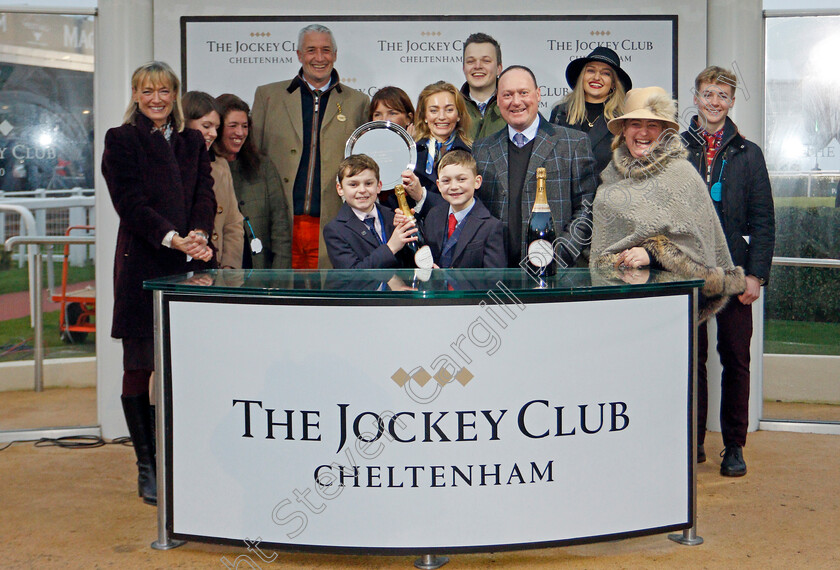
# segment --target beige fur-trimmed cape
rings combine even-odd
[[[614,151],[612,163],[602,173],[603,184],[598,188],[593,207],[593,234],[590,259],[593,266],[601,268],[614,266],[619,252],[637,246],[643,247],[652,259],[667,270],[685,276],[705,279],[705,284],[701,292],[705,298],[700,317],[702,322],[724,307],[730,295],[742,293],[746,285],[743,269],[733,264],[719,220],[706,186],[693,166],[685,159],[686,153],[678,138],[670,138],[654,147],[648,157],[634,160],[624,143]]]

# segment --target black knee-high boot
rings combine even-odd
[[[146,504],[157,505],[157,490],[154,459],[155,455],[155,447],[152,427],[150,421],[150,406],[148,394],[121,396],[125,417],[137,459],[138,475],[138,493]]]

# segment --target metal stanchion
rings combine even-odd
[[[693,546],[703,544],[704,540],[702,537],[697,536],[696,531],[696,519],[695,522],[695,526],[693,526],[689,529],[684,530],[681,534],[668,534],[669,539],[682,545]]]
[[[35,392],[43,392],[44,375],[43,309],[42,272],[42,255],[39,247],[34,257],[34,270],[33,275],[34,283],[35,299],[33,308],[34,326],[34,388]]]
[[[32,246],[59,244],[95,244],[95,236],[14,236],[7,239],[5,243],[5,251],[11,251],[16,245],[30,245],[31,262],[30,267],[30,292],[32,303],[32,323],[34,330],[34,391],[39,392],[43,391],[44,375],[44,370],[43,313],[43,301],[42,280],[43,258],[39,247]],[[13,207],[8,206],[0,209],[8,209]]]
[[[166,435],[165,429],[167,422],[167,408],[165,404],[165,387],[166,383],[163,356],[164,352],[163,315],[163,292],[157,289],[154,293],[155,366],[156,442],[157,517],[158,521],[158,539],[151,543],[152,549],[161,550],[168,550],[182,546],[186,542],[171,538],[167,523],[168,497],[167,499],[168,485],[165,468],[167,460]]]
[[[441,567],[449,562],[449,558],[444,556],[439,557],[435,555],[423,555],[415,561],[413,565],[417,568],[423,570],[433,570]]]
[[[680,534],[668,534],[669,539],[682,545],[693,546],[702,544],[704,540],[696,534],[697,520],[697,400],[698,338],[698,308],[699,292],[698,288],[693,288],[692,295],[693,329],[691,353],[692,365],[692,411],[690,419],[691,427],[691,436],[692,480],[691,484],[692,492],[692,527],[685,530]]]

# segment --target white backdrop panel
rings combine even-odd
[[[173,416],[174,532],[184,534],[305,545],[397,548],[527,543],[603,535],[686,523],[689,519],[688,380],[688,302],[685,296],[526,305],[493,331],[476,328],[480,316],[490,323],[486,310],[474,305],[381,307],[260,305],[183,302],[170,303]],[[390,378],[400,368],[412,372],[422,365],[431,375],[443,366],[436,357],[447,354],[454,372],[465,366],[475,377],[465,386],[453,381],[431,403],[419,404]],[[387,416],[408,411],[394,427],[398,442],[387,432],[365,450],[354,436],[353,423],[361,414],[359,432],[376,432],[375,418],[365,412]],[[208,353],[204,336],[194,332],[217,329],[224,322],[226,350]],[[336,481],[338,466],[321,468],[322,488],[314,475],[320,465],[358,466],[358,479],[348,475],[342,488]],[[269,439],[268,408],[275,423],[292,418],[291,440],[285,426],[275,426]],[[460,347],[469,364],[450,347],[463,334]],[[469,484],[457,476],[454,468],[473,475]],[[484,410],[498,423],[496,438]],[[304,417],[309,425],[308,442],[303,437]]]
[[[569,61],[586,55],[600,44],[617,51],[623,64],[637,86],[658,85],[675,91],[677,16],[619,16],[594,19],[581,16],[496,16],[491,19],[453,16],[421,19],[405,17],[344,18],[326,15],[317,20],[333,31],[338,48],[337,69],[345,83],[371,96],[382,86],[395,85],[404,89],[414,102],[424,86],[438,80],[448,81],[460,87],[464,81],[462,66],[463,43],[471,32],[485,32],[498,40],[502,47],[503,65],[519,64],[531,67],[537,77],[542,95],[541,108],[544,114],[569,91],[564,74]],[[257,85],[294,77],[300,66],[295,52],[299,30],[312,20],[295,18],[187,18],[182,23],[183,44],[182,71],[187,89],[203,90],[215,95],[231,91],[250,103]]]
[[[686,110],[692,106],[691,90],[695,75],[706,66],[707,24],[707,0],[638,0],[632,4],[619,0],[600,0],[582,4],[577,0],[531,0],[512,9],[510,0],[463,0],[457,3],[441,0],[428,0],[422,4],[425,14],[469,17],[482,16],[488,17],[514,14],[526,16],[588,16],[612,19],[643,14],[657,16],[676,16],[678,27],[678,73],[677,82],[681,109]],[[170,62],[179,72],[183,48],[181,41],[181,18],[196,16],[225,16],[248,17],[263,16],[304,17],[308,19],[300,25],[320,22],[323,17],[353,17],[418,15],[419,5],[411,0],[371,0],[362,4],[350,4],[333,0],[314,0],[304,3],[293,0],[242,0],[236,3],[220,0],[154,0],[155,57]],[[348,78],[353,78],[344,67],[344,58],[351,50],[352,46],[340,45],[337,69]],[[508,53],[522,38],[504,42],[504,54]],[[552,75],[562,80],[556,83],[563,88],[562,74],[565,67],[565,62]],[[458,80],[459,64],[454,64],[450,73]],[[288,79],[290,77],[266,77],[265,81]],[[254,96],[251,88],[244,95],[248,101]],[[466,30],[456,39],[464,39],[471,30]],[[549,85],[549,77],[544,80],[537,76],[541,83]],[[515,63],[506,54],[504,63]],[[643,76],[636,84],[642,86]],[[593,32],[600,28],[593,26]]]

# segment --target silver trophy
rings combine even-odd
[[[409,133],[402,127],[390,121],[372,121],[362,125],[355,130],[348,139],[345,148],[345,157],[355,154],[364,154],[370,156],[380,167],[380,178],[383,190],[391,190],[402,181],[401,173],[406,170],[414,170],[417,154],[415,142]]]

